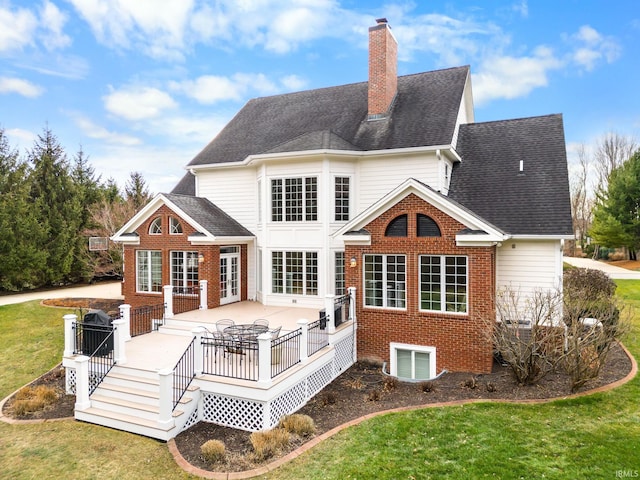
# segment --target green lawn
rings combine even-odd
[[[264,478],[277,479],[390,479],[457,478],[612,478],[640,474],[640,377],[611,392],[539,405],[480,404],[423,410],[379,417],[342,432]],[[144,438],[91,425],[67,421],[23,426],[0,425],[0,476],[8,478],[133,478],[189,478],[173,462],[164,444]],[[0,307],[0,396],[4,396],[57,363],[62,349],[62,310],[42,308],[33,302],[17,306]],[[640,313],[640,281],[618,281],[618,295]],[[624,342],[638,359],[640,352],[640,315],[635,315],[633,329]]]

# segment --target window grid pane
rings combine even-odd
[[[272,221],[282,221],[283,217],[282,209],[283,205],[282,179],[275,179],[271,181],[272,211],[271,217]]]
[[[286,252],[286,294],[303,294],[303,257],[302,252]]]
[[[317,221],[317,213],[318,209],[317,204],[317,178],[313,177],[305,178],[305,217],[306,221]]]
[[[349,187],[350,177],[335,177],[335,221],[349,221]]]
[[[346,294],[345,267],[345,256],[344,252],[335,252],[335,295],[342,295]]]
[[[467,313],[467,258],[462,256],[420,256],[420,309],[446,312]]]
[[[386,276],[386,306],[393,308],[405,308],[406,271],[405,258],[403,255],[389,255],[386,259],[386,267],[387,271]]]
[[[160,251],[152,251],[142,250],[136,252],[137,268],[137,274],[136,285],[137,291],[144,292],[162,292],[162,259]]]
[[[272,293],[284,293],[284,275],[283,252],[272,252]]]
[[[170,217],[170,233],[173,234],[179,234],[183,233],[182,227],[180,222],[176,218],[172,217]]]
[[[383,255],[365,255],[364,267],[365,281],[365,305],[370,306],[379,307],[383,306]]]
[[[306,268],[305,291],[305,295],[318,295],[318,271],[317,252],[307,252],[305,256]]]
[[[285,221],[302,221],[302,205],[303,191],[302,178],[287,178],[285,181]]]

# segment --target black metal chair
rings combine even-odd
[[[216,322],[216,328],[218,332],[223,333],[225,328],[229,327],[230,326],[235,325],[235,322],[231,319],[221,319]]]

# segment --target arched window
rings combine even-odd
[[[403,214],[393,219],[388,225],[385,232],[385,236],[390,237],[407,237],[407,215]]]
[[[182,234],[183,230],[180,222],[177,218],[173,217],[170,217],[170,234]]]
[[[157,217],[159,218],[154,219],[149,228],[149,234],[161,234],[162,232],[162,226],[161,217]]]
[[[426,215],[422,214],[417,214],[417,237],[441,237],[441,232],[436,222],[430,217]]]

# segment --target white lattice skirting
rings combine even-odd
[[[313,397],[345,370],[353,364],[353,334],[335,344],[335,354],[333,358],[300,381],[269,401],[260,401],[210,393],[203,391],[202,396],[202,421],[212,422],[224,426],[249,431],[256,431],[274,428],[282,416],[293,413],[301,408]],[[187,424],[191,424],[191,418]]]

